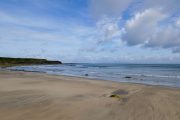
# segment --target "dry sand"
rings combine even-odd
[[[92,80],[81,78],[74,77],[56,76],[37,73],[24,72],[20,72],[0,71],[0,120],[180,120],[180,89],[176,88],[169,88],[154,86],[150,86],[135,84],[120,83],[104,81]],[[113,94],[118,94],[118,97],[108,97]]]

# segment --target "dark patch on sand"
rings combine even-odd
[[[120,89],[118,90],[117,90],[113,92],[112,93],[112,94],[121,95],[127,95],[128,93],[129,92],[121,89]]]
[[[129,92],[121,89],[120,89],[118,90],[117,90],[111,93],[109,97],[114,98],[116,98],[120,100],[120,102],[121,100],[123,104],[124,103],[128,101],[128,99],[125,95],[129,94],[127,93]]]

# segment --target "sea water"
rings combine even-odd
[[[43,72],[49,74],[62,75],[75,76],[89,78],[93,78],[103,80],[115,81],[119,82],[123,82],[138,83],[154,85],[160,85],[174,87],[180,87],[180,64],[127,64],[107,63],[64,63],[66,64],[56,65],[45,65],[31,66],[27,66],[11,67],[7,69],[13,70],[28,71],[39,72]]]

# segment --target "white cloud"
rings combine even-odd
[[[132,0],[91,0],[91,7],[92,13],[95,18],[102,18],[104,16],[118,16],[126,9],[127,9]]]
[[[125,29],[126,33],[123,37],[123,40],[125,40],[129,46],[130,45],[145,44],[147,42],[153,37],[155,31],[157,31],[158,22],[159,22],[165,18],[167,16],[163,14],[158,10],[150,9],[148,9],[141,13],[138,12],[132,19],[131,19],[126,22]]]
[[[176,26],[180,28],[180,20],[179,18],[176,22]]]
[[[95,35],[95,39],[98,39],[99,42],[106,42],[113,41],[114,38],[125,41],[128,45],[132,46],[134,45],[138,45],[146,47],[159,48],[168,48],[172,50],[173,52],[177,52],[179,51],[180,39],[180,29],[179,31],[180,24],[180,20],[173,21],[173,19],[177,19],[179,10],[180,10],[180,5],[179,7],[180,1],[178,0],[137,0],[133,1],[129,0],[125,1],[121,0],[90,0],[92,1],[91,8],[96,18],[99,18],[97,22],[97,24],[101,27],[97,27],[99,35]],[[117,19],[122,16],[122,12],[126,10],[130,6],[137,6],[139,7],[134,7],[133,11],[134,17],[130,18],[126,21],[125,25],[124,25],[120,30],[118,22],[122,19]],[[124,31],[124,29],[126,33],[122,35]],[[112,18],[116,20],[114,22]],[[176,16],[177,17],[172,17],[172,16]],[[107,20],[111,20],[110,22]]]
[[[155,8],[161,8],[164,12],[169,13],[171,14],[175,12],[179,12],[180,8],[179,3],[180,5],[180,1],[178,0],[142,0],[143,2],[143,7],[144,9]]]
[[[88,52],[98,52],[109,51],[113,52],[114,51],[118,48],[121,43],[120,39],[123,32],[124,31],[120,29],[118,25],[119,19],[120,18],[115,18],[103,17],[102,19],[98,20],[95,27],[93,27],[93,28],[85,38],[86,38],[86,42],[83,43],[81,50]]]
[[[123,40],[127,42],[128,45],[141,45],[147,47],[166,48],[171,48],[173,52],[174,51],[178,51],[176,50],[180,48],[180,29],[177,28],[175,24],[176,23],[168,23],[164,25],[159,24],[169,16],[165,14],[161,11],[157,9],[148,9],[141,13],[138,13],[131,19],[127,21],[125,28],[126,33],[124,34],[123,39]]]
[[[100,44],[101,43],[111,41],[114,39],[116,39],[121,36],[121,30],[120,30],[118,25],[119,19],[104,17],[102,19],[97,22],[97,29],[96,27],[97,31],[97,36],[96,38]]]
[[[166,48],[172,48],[172,51],[178,51],[179,43],[179,38],[180,31],[178,28],[180,25],[180,21],[178,20],[174,22],[172,22],[174,18],[172,18],[172,15],[174,15],[179,12],[180,8],[178,4],[180,1],[178,0],[137,0],[134,1],[130,0],[125,1],[121,0],[91,0],[91,8],[95,17],[98,18],[97,23],[97,30],[96,30],[98,34],[95,34],[93,39],[99,41],[99,43],[103,43],[112,41],[115,39],[122,40],[131,46],[135,45],[139,45],[147,47]],[[128,10],[131,5],[131,7],[136,6],[132,14],[135,16],[124,21],[126,21],[124,26],[119,27],[119,23],[122,19],[118,19],[122,16],[123,11]],[[167,22],[168,18],[171,22]],[[126,33],[124,35],[124,29]]]
[[[173,52],[174,50],[175,49],[180,48],[180,30],[176,28],[171,25],[167,26],[166,28],[162,29],[159,31],[155,33],[155,34],[151,39],[151,41],[150,39],[148,44],[147,42],[147,46],[152,47],[170,48],[172,48]]]

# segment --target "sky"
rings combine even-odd
[[[180,63],[180,0],[0,0],[0,56],[9,57],[19,57],[42,58],[53,60],[60,60],[65,63],[71,62],[75,63],[77,62],[84,63],[137,63],[174,63],[172,64]]]

